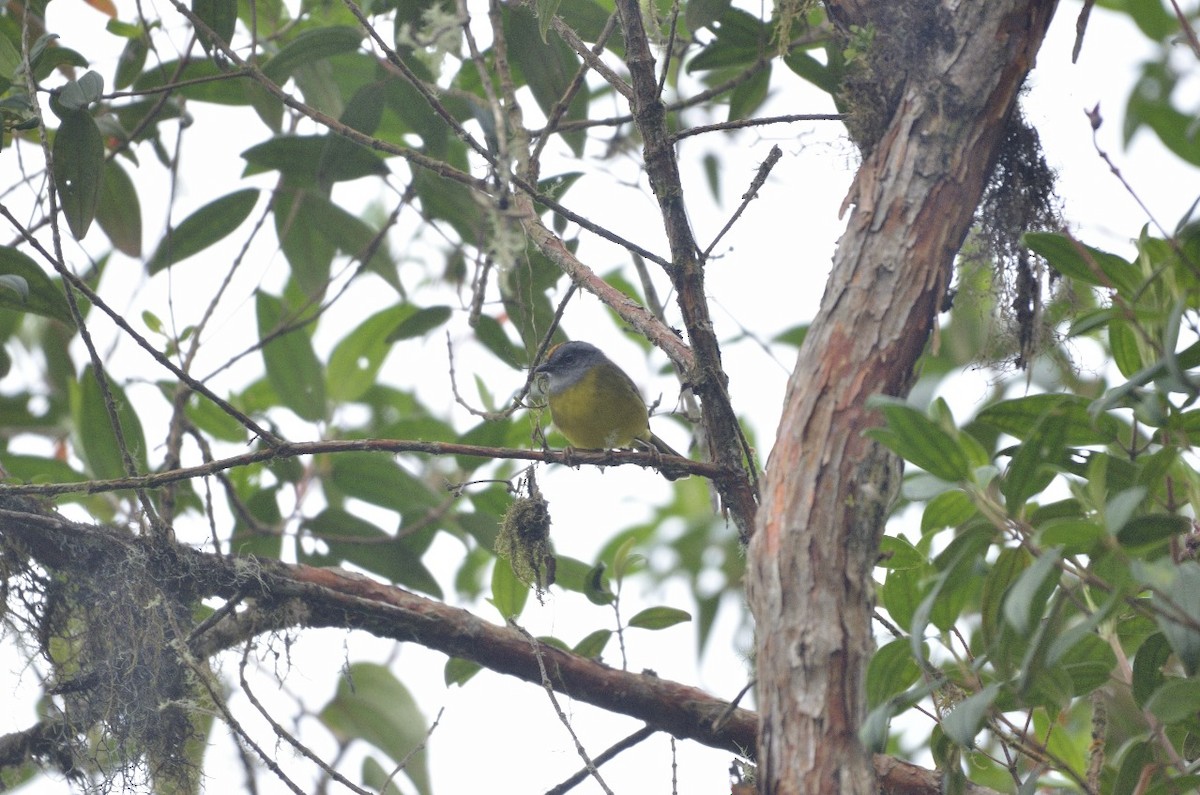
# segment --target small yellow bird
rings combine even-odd
[[[665,455],[683,457],[650,430],[646,403],[631,378],[599,349],[587,342],[569,341],[552,348],[545,362],[534,370],[534,385],[547,397],[554,425],[573,446],[583,449],[606,449],[623,448],[654,449]]]

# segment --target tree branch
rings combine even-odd
[[[742,470],[745,477],[715,484],[725,508],[730,511],[743,536],[747,536],[754,524],[757,507],[757,475],[753,451],[746,449],[727,389],[728,377],[723,369],[719,344],[708,309],[708,299],[704,287],[704,273],[683,200],[683,190],[665,110],[660,97],[655,61],[642,21],[638,0],[618,0],[616,5],[625,35],[626,62],[634,92],[633,113],[644,140],[644,160],[648,179],[658,201],[671,251],[671,265],[666,269],[676,293],[696,363],[682,373],[685,382],[701,400],[705,433],[712,460],[728,471]]]
[[[743,756],[754,755],[759,716],[690,686],[659,678],[651,673],[632,674],[539,642],[536,647],[520,631],[488,622],[470,613],[346,570],[208,554],[180,544],[157,550],[170,556],[174,571],[181,573],[169,586],[192,599],[217,597],[249,607],[219,611],[219,618],[199,624],[187,637],[188,648],[197,659],[206,659],[259,635],[297,627],[357,629],[402,642],[413,642],[540,686],[544,681],[539,656],[551,687],[571,698],[643,721],[648,728]],[[20,543],[38,563],[52,570],[78,576],[91,576],[96,560],[116,561],[123,555],[144,554],[147,541],[112,528],[80,524],[47,512],[31,500],[0,495],[0,537]],[[64,771],[71,770],[69,757],[61,758],[78,728],[46,720],[22,732],[0,737],[0,768],[18,766],[31,758],[51,758]],[[897,795],[936,795],[941,792],[941,774],[886,756],[875,757],[882,792]],[[985,788],[967,788],[974,795],[997,795]]]
[[[688,473],[722,482],[734,475],[711,463],[664,455],[654,451],[634,451],[534,450],[519,448],[497,448],[459,443],[380,439],[328,440],[297,443],[286,442],[276,447],[267,448],[190,467],[184,467],[137,477],[57,483],[21,484],[0,484],[0,497],[23,495],[51,496],[84,493],[89,494],[143,488],[154,488],[179,481],[208,476],[248,464],[319,454],[330,454],[350,452],[413,453],[441,456],[465,456],[482,458],[539,461],[577,467],[581,465],[609,466],[636,465],[655,468],[672,475]]]

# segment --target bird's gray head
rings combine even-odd
[[[581,341],[570,341],[561,344],[552,349],[547,360],[534,370],[534,385],[546,394],[556,394],[580,381],[592,367],[607,362],[607,358],[602,351],[589,343]]]

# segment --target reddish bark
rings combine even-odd
[[[749,597],[758,627],[758,682],[762,724],[759,738],[760,790],[765,793],[876,793],[872,756],[857,737],[863,714],[862,680],[871,649],[871,578],[884,518],[888,466],[885,458],[861,433],[876,421],[865,405],[870,395],[904,395],[950,282],[952,262],[971,223],[997,145],[1054,10],[1055,0],[990,0],[970,3],[920,2],[899,5],[830,0],[830,17],[845,25],[873,22],[886,15],[929,35],[929,50],[883,93],[896,99],[896,108],[863,162],[846,203],[855,205],[837,251],[823,300],[792,373],[749,554]],[[889,39],[911,33],[876,24],[875,46],[905,48]]]

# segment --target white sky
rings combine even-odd
[[[691,138],[679,147],[692,220],[702,244],[725,220],[772,144],[785,152],[763,191],[722,245],[725,255],[706,271],[718,333],[729,341],[746,329],[761,341],[814,315],[842,223],[836,215],[856,165],[852,147],[833,124],[776,126],[737,135]],[[1139,31],[1101,8],[1094,11],[1079,65],[1069,63],[1078,2],[1064,2],[1042,52],[1025,106],[1028,118],[1040,128],[1050,163],[1058,169],[1067,215],[1086,240],[1124,254],[1146,219],[1092,150],[1090,126],[1082,111],[1100,102],[1106,121],[1098,138],[1164,226],[1170,229],[1195,198],[1198,176],[1143,134],[1128,152],[1120,146],[1121,113],[1139,61],[1151,52]],[[417,697],[428,719],[446,707],[430,747],[433,786],[440,795],[474,792],[541,792],[580,768],[573,746],[540,688],[484,671],[464,689],[442,686],[443,656],[412,645],[401,646],[325,630],[306,634],[291,651],[296,664],[279,694],[265,681],[258,686],[259,698],[278,696],[279,714],[287,723],[294,711],[283,695],[299,693],[314,712],[332,695],[343,660],[396,658],[395,669]],[[544,469],[539,480],[551,503],[558,551],[588,561],[615,530],[648,515],[647,504],[667,498],[667,486],[651,473],[627,467],[609,471]],[[657,633],[630,631],[630,669],[652,668],[665,678],[698,685],[721,697],[733,697],[747,678],[736,610],[724,611],[708,655],[697,668],[693,630],[688,624]],[[794,352],[777,348],[778,362],[751,340],[740,340],[724,349],[734,405],[747,419],[767,457]],[[662,249],[656,208],[633,159],[607,164],[622,184],[596,183],[595,196],[573,191],[566,199],[594,219],[651,248]],[[209,140],[216,150],[200,183],[185,163],[173,220],[231,189],[240,172],[238,153],[261,138],[241,139],[230,114],[199,105],[192,137]],[[651,396],[663,393],[670,404],[678,387],[647,368],[636,347],[616,333],[596,300],[578,299],[565,322],[569,334],[599,341]],[[170,276],[144,282],[141,262],[116,257],[104,283],[137,285],[128,298],[131,313],[152,305],[160,316],[169,291],[181,318],[189,313],[188,291],[205,280],[199,260],[183,264]],[[615,793],[670,792],[672,769],[667,736],[658,735],[601,770]],[[554,591],[544,608],[532,603],[521,620],[535,634],[554,633],[572,642],[610,619],[606,609],[590,605],[581,596]],[[282,256],[268,249],[248,267],[247,283],[212,331],[214,350],[244,342],[255,284],[277,285]],[[699,795],[727,793],[730,755],[686,743],[678,743],[678,791]],[[0,733],[25,728],[33,719],[34,679],[9,655],[0,664],[13,674],[1,683]],[[593,755],[639,727],[637,722],[567,702],[575,729]],[[435,334],[425,343],[421,361],[391,361],[389,368],[422,367],[422,396],[434,406],[448,403],[444,338]],[[830,112],[832,104],[794,79],[783,78],[763,114]],[[480,372],[501,397],[519,384],[519,375],[502,369],[487,355],[466,347],[457,363],[460,372]],[[99,14],[71,5],[78,41],[67,32],[62,43],[88,52],[104,21]],[[729,206],[713,207],[698,162],[709,151],[720,156]],[[643,594],[634,583],[625,616],[648,604],[665,603],[691,609],[685,589]],[[243,789],[227,740],[219,730],[209,757],[231,759],[230,773],[209,781],[209,791]],[[957,415],[966,414],[984,394],[982,381],[969,377],[958,381],[950,397]],[[628,260],[606,244],[586,242],[580,256],[602,273]],[[436,546],[430,569],[449,572],[462,549],[448,540]],[[148,151],[141,153],[149,194],[165,190],[163,176]],[[164,221],[164,204],[146,200],[143,207],[150,242]],[[685,443],[678,428],[663,422],[655,427],[672,445]],[[303,738],[316,750],[330,751],[319,728]],[[228,379],[235,385],[259,362],[254,356]],[[311,780],[306,765],[291,765],[303,787]],[[329,344],[348,329],[336,328],[317,340]],[[129,355],[130,373],[144,370],[141,358]],[[66,29],[53,16],[62,4],[51,4],[51,29]],[[121,0],[122,16],[131,16],[132,2]],[[573,792],[600,792],[590,781]],[[494,620],[495,612],[481,605],[476,612]],[[111,64],[99,63],[100,72],[111,75]]]

